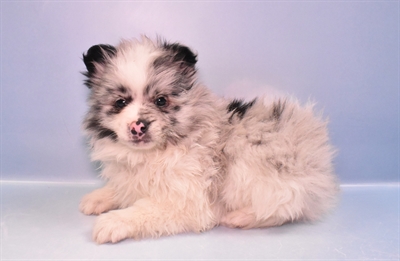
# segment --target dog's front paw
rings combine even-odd
[[[111,211],[113,212],[106,213],[99,216],[96,221],[93,232],[93,240],[100,244],[106,243],[108,242],[115,243],[132,236],[130,232],[131,225],[128,219],[122,215],[120,215],[119,211]]]
[[[83,197],[80,203],[79,208],[81,212],[87,215],[97,215],[99,214],[116,208],[116,206],[110,193],[110,192],[103,188],[104,189],[100,189],[93,191],[94,192],[88,194]]]

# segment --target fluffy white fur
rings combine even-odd
[[[317,220],[334,205],[338,188],[333,172],[332,162],[333,150],[329,143],[326,122],[314,114],[312,105],[301,106],[295,101],[283,98],[269,103],[259,99],[246,103],[238,100],[228,101],[217,97],[196,80],[196,55],[185,46],[152,40],[144,37],[139,40],[122,41],[117,47],[106,45],[93,46],[83,57],[88,70],[86,84],[92,90],[88,101],[90,109],[83,124],[91,140],[92,160],[102,162],[102,177],[108,182],[105,186],[85,196],[80,203],[80,210],[87,215],[99,215],[94,226],[93,237],[97,243],[116,242],[128,238],[156,237],[189,231],[202,232],[219,225],[238,228],[269,227],[300,220]],[[147,127],[142,136],[134,135],[131,126],[139,121],[145,122]]]

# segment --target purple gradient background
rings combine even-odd
[[[15,2],[1,2],[1,180],[80,182],[97,180],[96,166],[90,163],[80,125],[86,109],[85,102],[87,91],[80,73],[85,68],[80,56],[92,45],[102,43],[116,44],[120,38],[132,38],[144,33],[153,38],[158,34],[169,40],[182,42],[199,53],[199,68],[201,80],[218,94],[228,97],[244,97],[248,99],[261,94],[290,94],[305,102],[311,98],[330,120],[330,130],[333,143],[339,150],[335,163],[338,175],[342,183],[399,182],[399,6],[397,1],[344,1],[222,2],[91,2]]]

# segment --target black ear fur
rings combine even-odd
[[[176,62],[183,62],[187,65],[191,67],[194,67],[197,61],[197,55],[192,52],[188,47],[175,43],[171,44],[164,42],[163,47],[164,49],[172,52],[173,56],[173,61]]]
[[[95,45],[89,48],[86,54],[83,54],[83,60],[85,64],[88,71],[89,76],[94,73],[95,73],[95,69],[94,62],[97,63],[105,63],[106,59],[106,55],[107,56],[111,57],[115,55],[117,51],[115,47],[111,45],[99,44],[100,45]]]

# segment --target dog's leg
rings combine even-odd
[[[114,200],[114,193],[112,189],[106,186],[96,190],[88,194],[83,197],[80,203],[79,208],[81,212],[87,215],[97,215],[104,212],[117,208],[118,206]]]
[[[223,217],[221,219],[220,224],[232,228],[241,228],[246,229],[262,227],[266,227],[279,226],[286,222],[286,221],[278,217],[273,215],[265,219],[257,220],[256,216],[254,212],[250,207],[247,207],[242,209],[236,210],[228,213]]]
[[[182,209],[178,208],[169,202],[156,202],[149,199],[139,199],[133,206],[123,209],[108,212],[99,216],[96,221],[93,233],[93,239],[100,244],[108,242],[114,243],[122,240],[128,238],[140,239],[146,237],[158,237],[162,235],[171,235],[186,231],[198,231],[210,229],[214,224],[209,220],[205,222],[199,217],[202,213],[187,213]]]

